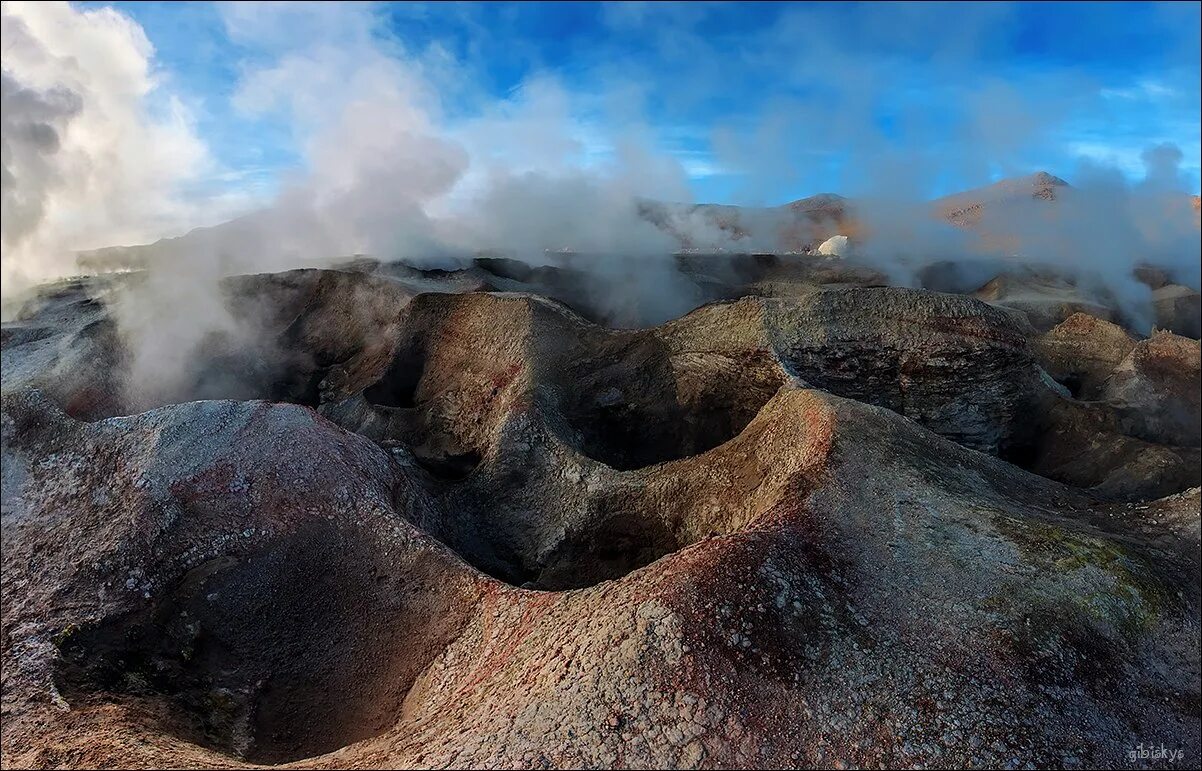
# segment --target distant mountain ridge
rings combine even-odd
[[[1045,171],[1040,171],[1030,175],[1004,179],[992,184],[938,198],[934,202],[938,215],[956,225],[971,225],[977,223],[985,209],[990,206],[1031,199],[1050,201],[1056,200],[1062,188],[1071,187],[1066,181]]]
[[[856,200],[828,191],[772,207],[752,207],[710,203],[686,204],[647,199],[635,199],[635,215],[673,237],[682,251],[715,251],[812,252],[825,240],[837,234],[856,239],[862,235],[862,225],[856,215]],[[221,256],[234,249],[263,240],[257,229],[266,215],[261,212],[144,245],[109,247],[77,253],[77,263],[84,273],[141,268],[165,256],[183,256],[200,252]],[[988,185],[930,200],[932,217],[958,227],[971,228],[978,226],[987,210],[1032,201],[1056,202],[1071,187],[1067,181],[1044,170],[1028,175],[1004,179]],[[1200,211],[1199,196],[1189,196],[1196,222]]]

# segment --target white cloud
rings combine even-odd
[[[1129,178],[1138,178],[1144,169],[1144,165],[1141,155],[1145,148],[1144,145],[1124,147],[1120,147],[1111,142],[1091,141],[1072,141],[1067,144],[1067,149],[1070,154],[1102,165],[1118,168]]]
[[[73,250],[119,243],[137,243],[176,233],[228,212],[205,212],[184,196],[183,187],[200,179],[213,167],[206,146],[197,135],[188,107],[161,87],[154,69],[154,50],[139,24],[112,8],[82,9],[64,2],[2,3],[5,89],[4,156],[3,286],[6,296],[28,282],[62,274],[73,267]],[[30,134],[41,139],[38,153],[31,153]]]
[[[1124,87],[1104,88],[1099,91],[1101,96],[1108,99],[1131,100],[1150,100],[1174,98],[1180,95],[1179,91],[1157,80],[1151,79],[1143,79],[1132,85]]]
[[[714,160],[710,154],[697,151],[679,151],[674,154],[681,164],[686,174],[692,179],[697,179],[728,174],[728,170]]]

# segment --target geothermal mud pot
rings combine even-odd
[[[3,329],[3,754],[5,767],[431,767],[1128,766],[1138,744],[1180,750],[1188,765],[1199,759],[1199,341],[1166,331],[1133,335],[1115,314],[1012,275],[960,294],[888,287],[829,258],[748,258],[717,265],[682,260],[677,272],[700,307],[661,324],[639,324],[639,303],[614,308],[573,271],[489,259],[455,272],[362,262],[343,269],[230,278],[222,292],[243,334],[208,334],[167,379],[141,365],[115,313],[115,285],[140,281],[137,275],[70,281],[46,289]],[[1196,299],[1165,306],[1196,333]]]

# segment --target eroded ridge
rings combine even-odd
[[[1042,337],[1017,313],[966,297],[899,288],[815,285],[790,297],[753,297],[708,305],[658,327],[622,331],[594,325],[554,300],[514,293],[415,293],[402,281],[354,271],[295,271],[233,279],[227,284],[231,313],[262,333],[251,346],[232,339],[208,341],[198,351],[196,371],[157,396],[182,399],[232,395],[306,404],[343,427],[375,441],[430,476],[432,495],[455,503],[456,521],[428,523],[427,529],[460,550],[477,567],[517,585],[566,588],[620,575],[686,543],[669,526],[631,511],[623,493],[580,495],[580,480],[596,476],[618,491],[620,474],[708,453],[737,437],[784,384],[804,384],[892,410],[947,438],[1114,499],[1144,499],[1187,489],[1198,477],[1197,405],[1188,394],[1198,343],[1165,334],[1140,344],[1112,323],[1083,324],[1081,313]],[[130,358],[102,305],[67,295],[65,306],[47,306],[69,320],[59,338],[13,339],[5,349],[20,374],[6,391],[38,386],[72,415],[89,420],[134,409],[147,388],[122,389]],[[559,553],[609,553],[599,568],[556,579]],[[1074,335],[1116,347],[1112,362],[1073,342]],[[525,460],[530,444],[552,447],[554,461]],[[602,529],[572,525],[581,517],[612,522]]]
[[[1002,454],[1029,442],[1018,419],[1044,391],[1025,335],[1034,333],[1019,316],[966,297],[884,287],[817,286],[790,298],[749,298],[706,306],[656,328],[617,331],[590,324],[560,304],[528,294],[414,293],[406,284],[373,274],[337,271],[295,271],[231,279],[226,286],[231,314],[257,333],[203,340],[189,368],[168,384],[138,381],[137,352],[128,350],[113,319],[89,300],[52,339],[18,340],[6,348],[17,376],[9,390],[38,386],[75,417],[91,419],[200,398],[256,398],[301,403],[320,409],[340,424],[379,441],[403,441],[436,473],[461,477],[487,454],[487,437],[513,404],[535,403],[549,422],[565,427],[564,440],[594,459],[625,471],[704,452],[735,436],[787,378],[794,377],[833,393],[888,407],[968,446]]]

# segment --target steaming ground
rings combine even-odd
[[[79,255],[80,275],[26,294],[2,329],[4,758],[19,767],[218,766],[297,762],[307,767],[701,767],[1001,765],[1124,767],[1140,742],[1199,752],[1199,490],[1202,485],[1200,297],[1186,258],[1198,246],[1197,198],[1098,197],[1043,173],[915,207],[821,195],[767,210],[629,200],[636,236],[623,250],[438,248],[416,261],[325,254],[271,251],[272,211],[142,247],[104,249]],[[1090,251],[1075,240],[1089,206],[1100,206],[1134,252]],[[239,274],[240,268],[298,261],[326,267]],[[1160,230],[1142,234],[1136,213],[1165,213]]]
[[[1081,4],[1048,12],[1071,39],[1020,35],[1031,9],[997,4],[780,5],[616,4],[600,7],[595,44],[556,39],[546,62],[525,34],[583,6],[459,6],[439,17],[469,45],[426,28],[422,5],[284,3],[114,7],[4,1],[3,59],[0,470],[0,751],[4,768],[187,767],[438,768],[1137,767],[1142,748],[1169,747],[1178,761],[1202,754],[1200,313],[1196,6],[1129,14]],[[930,201],[951,180],[983,180],[1086,156],[1065,179],[1042,171]],[[748,206],[695,203],[702,188]],[[783,194],[838,189],[782,204]]]
[[[502,275],[502,280],[533,278],[533,290],[564,299],[596,320],[613,325],[648,326],[677,317],[706,302],[740,292],[773,293],[772,285],[745,288],[740,266],[752,255],[781,256],[788,265],[802,255],[842,256],[844,265],[881,283],[965,293],[1026,312],[1040,329],[1047,329],[1078,308],[1146,335],[1156,326],[1194,335],[1199,277],[1198,199],[1174,193],[1171,185],[1157,181],[1176,160],[1152,154],[1146,182],[1132,189],[1097,184],[1079,189],[1048,173],[1037,173],[919,205],[875,200],[860,202],[832,194],[817,195],[774,208],[674,204],[646,199],[591,198],[602,189],[585,185],[564,205],[536,211],[538,221],[555,221],[555,239],[544,238],[521,196],[514,203],[514,223],[534,228],[524,244],[505,240],[505,229],[488,228],[492,241],[445,241],[398,263],[420,268],[465,270],[482,254],[493,256],[493,265],[515,264],[521,275]],[[222,276],[288,267],[329,265],[337,250],[320,219],[308,223],[321,234],[296,229],[295,217],[274,209],[144,246],[107,248],[77,255],[78,270],[91,274],[123,269],[145,271],[145,278],[125,285],[114,317],[139,372],[133,379],[143,384],[172,379],[198,343],[210,335],[257,337],[229,317],[218,287]],[[426,222],[435,230],[476,232],[470,224],[487,221],[491,214],[464,221]],[[583,230],[569,227],[588,208],[601,219]],[[680,268],[708,254],[703,267]]]
[[[1198,294],[1148,266],[1135,277],[1154,299],[1158,331],[1141,335],[1115,299],[1021,263],[980,278],[990,263],[930,262],[916,274],[929,288],[897,287],[869,264],[817,251],[787,254],[678,253],[668,258],[564,253],[530,261],[479,256],[452,270],[361,257],[332,267],[212,278],[215,291],[182,292],[153,268],[66,280],[43,288],[2,331],[3,735],[5,763],[18,767],[503,767],[1059,766],[1124,767],[1138,744],[1202,751],[1196,708],[1202,689],[1198,652],[1200,444]]]
[[[596,93],[578,94],[552,72],[533,75],[505,98],[452,105],[454,95],[475,93],[449,51],[414,52],[381,31],[380,9],[367,3],[331,10],[311,4],[220,5],[216,10],[226,38],[264,50],[243,65],[230,97],[240,116],[277,117],[292,133],[299,162],[265,193],[235,182],[204,194],[205,182],[242,173],[219,167],[198,131],[197,116],[156,67],[156,52],[141,25],[114,8],[5,2],[3,292],[6,318],[24,288],[78,272],[76,254],[87,251],[86,265],[127,262],[122,250],[95,253],[96,246],[160,242],[127,260],[158,273],[152,284],[172,299],[208,290],[224,276],[326,264],[332,255],[361,254],[428,267],[449,267],[487,251],[535,265],[564,250],[598,257],[588,267],[607,284],[625,279],[625,268],[611,270],[607,255],[641,260],[664,284],[665,318],[694,302],[676,295],[669,256],[678,250],[777,253],[815,248],[833,234],[852,236],[862,260],[898,284],[921,285],[920,275],[931,263],[968,262],[967,273],[998,258],[1049,266],[1092,294],[1108,294],[1145,334],[1154,320],[1149,293],[1131,274],[1144,263],[1164,269],[1173,283],[1199,289],[1196,211],[1183,203],[1196,161],[1168,142],[1143,151],[1144,177],[1084,164],[1070,189],[1050,174],[1009,181],[969,194],[968,204],[926,201],[923,192],[943,176],[984,179],[984,170],[1020,168],[1018,151],[1058,128],[1040,90],[986,87],[989,105],[969,97],[944,104],[960,116],[946,135],[931,136],[924,120],[900,119],[884,137],[871,105],[890,97],[895,66],[842,51],[826,17],[804,26],[793,13],[784,27],[811,46],[803,68],[821,60],[822,110],[784,109],[782,143],[757,132],[752,159],[727,126],[714,127],[756,201],[766,200],[782,174],[806,174],[794,151],[844,158],[845,178],[856,181],[853,202],[828,193],[776,207],[694,206],[689,177],[678,158],[660,145],[623,84],[641,82],[634,73],[600,72]],[[958,83],[956,66],[983,30],[970,21],[960,33],[929,41],[936,82]],[[607,118],[621,128],[603,132],[583,121],[583,99],[618,104]],[[687,33],[675,43],[696,46],[695,64],[732,60]],[[713,90],[713,84],[690,67],[671,91]],[[1058,71],[1039,76],[1057,96],[1078,89]],[[220,328],[227,320],[204,316],[220,303],[212,296],[192,310],[202,324]],[[167,314],[145,308],[130,315],[155,319]],[[614,19],[620,28],[635,32],[635,18]]]

